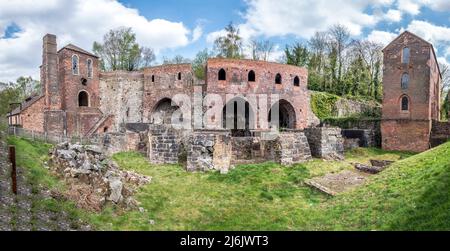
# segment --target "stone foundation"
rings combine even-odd
[[[187,162],[187,171],[206,171],[217,170],[224,174],[230,169],[232,156],[232,150],[231,135],[229,131],[213,131],[201,130],[199,131],[194,131],[192,135],[189,138]]]
[[[151,125],[149,129],[148,151],[148,155],[149,159],[152,164],[177,164],[179,159],[178,157],[179,151],[178,133],[170,126],[166,125]]]
[[[315,128],[307,128],[305,131],[309,144],[311,150],[312,156],[319,158],[330,159],[343,158],[344,150],[344,140],[342,136],[340,128],[328,127],[319,127]]]
[[[302,163],[312,159],[310,147],[307,138],[303,132],[282,132],[280,136],[277,140],[278,140],[280,148],[279,147],[279,152],[277,157],[277,161],[281,164],[285,166],[289,166],[298,163]]]

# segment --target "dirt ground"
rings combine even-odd
[[[90,230],[90,226],[79,222],[75,219],[71,219],[67,213],[63,211],[57,211],[57,212],[41,210],[37,202],[50,198],[49,192],[35,188],[28,182],[23,169],[18,166],[17,171],[18,194],[14,195],[11,190],[11,170],[10,163],[8,159],[7,146],[4,137],[0,136],[0,231],[31,231],[35,230],[44,231],[81,231]]]

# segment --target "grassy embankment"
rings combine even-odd
[[[125,212],[111,206],[106,208],[101,214],[87,212],[75,209],[71,203],[62,203],[51,200],[42,204],[53,207],[57,210],[69,210],[73,215],[88,220],[96,229],[107,230],[423,230],[450,229],[450,142],[433,150],[414,156],[406,153],[388,152],[377,149],[357,149],[346,154],[346,162],[326,162],[318,160],[288,168],[272,163],[239,166],[225,175],[214,173],[187,173],[178,165],[150,165],[144,157],[137,153],[121,153],[114,155],[114,159],[123,169],[135,171],[153,177],[152,182],[140,189],[136,197],[146,212],[137,211]],[[304,185],[303,181],[308,178],[352,168],[351,162],[366,162],[370,159],[382,159],[401,160],[379,175],[372,177],[368,184],[333,198],[327,196]],[[65,189],[57,180],[49,175],[42,165],[48,150],[48,145],[12,138],[9,142],[18,146],[19,165],[27,167],[32,181],[47,186]]]

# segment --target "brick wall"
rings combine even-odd
[[[403,151],[422,152],[428,150],[430,146],[429,139],[430,141],[431,121],[425,120],[421,121],[399,120],[383,120],[381,124],[382,140],[382,148],[386,150],[396,150]]]
[[[226,100],[226,94],[241,94],[244,96],[252,94],[267,94],[268,98],[267,109],[273,105],[270,99],[270,94],[279,94],[279,98],[285,100],[292,105],[295,110],[295,115],[296,119],[295,128],[300,129],[305,128],[308,123],[308,119],[309,98],[307,90],[307,84],[308,76],[307,69],[293,66],[261,61],[224,59],[209,59],[207,65],[207,93],[220,94],[225,106]],[[226,70],[226,81],[219,80],[218,74],[221,69]],[[253,70],[255,73],[255,82],[248,81],[248,73]],[[282,84],[275,84],[275,78],[277,74],[281,74],[282,78]],[[294,86],[294,78],[297,76],[300,80],[299,86]],[[255,127],[258,129],[265,129],[258,123]],[[258,113],[257,107],[250,107],[254,112]],[[259,122],[260,115],[256,113],[256,121]],[[267,111],[259,111],[269,113],[268,109]]]
[[[22,111],[20,115],[20,119],[22,124],[22,127],[26,129],[31,130],[38,132],[44,132],[44,102],[45,102],[44,98],[40,98],[40,99]]]

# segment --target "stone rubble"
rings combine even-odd
[[[93,145],[84,146],[79,144],[71,144],[66,142],[58,145],[50,151],[50,159],[48,163],[50,171],[57,176],[64,179],[69,186],[68,191],[63,195],[52,193],[53,198],[62,198],[75,201],[78,206],[85,209],[96,211],[100,211],[107,202],[116,204],[128,209],[136,209],[139,203],[131,197],[137,188],[150,182],[151,178],[128,171],[123,171],[119,169],[117,165],[103,154],[101,148]]]

